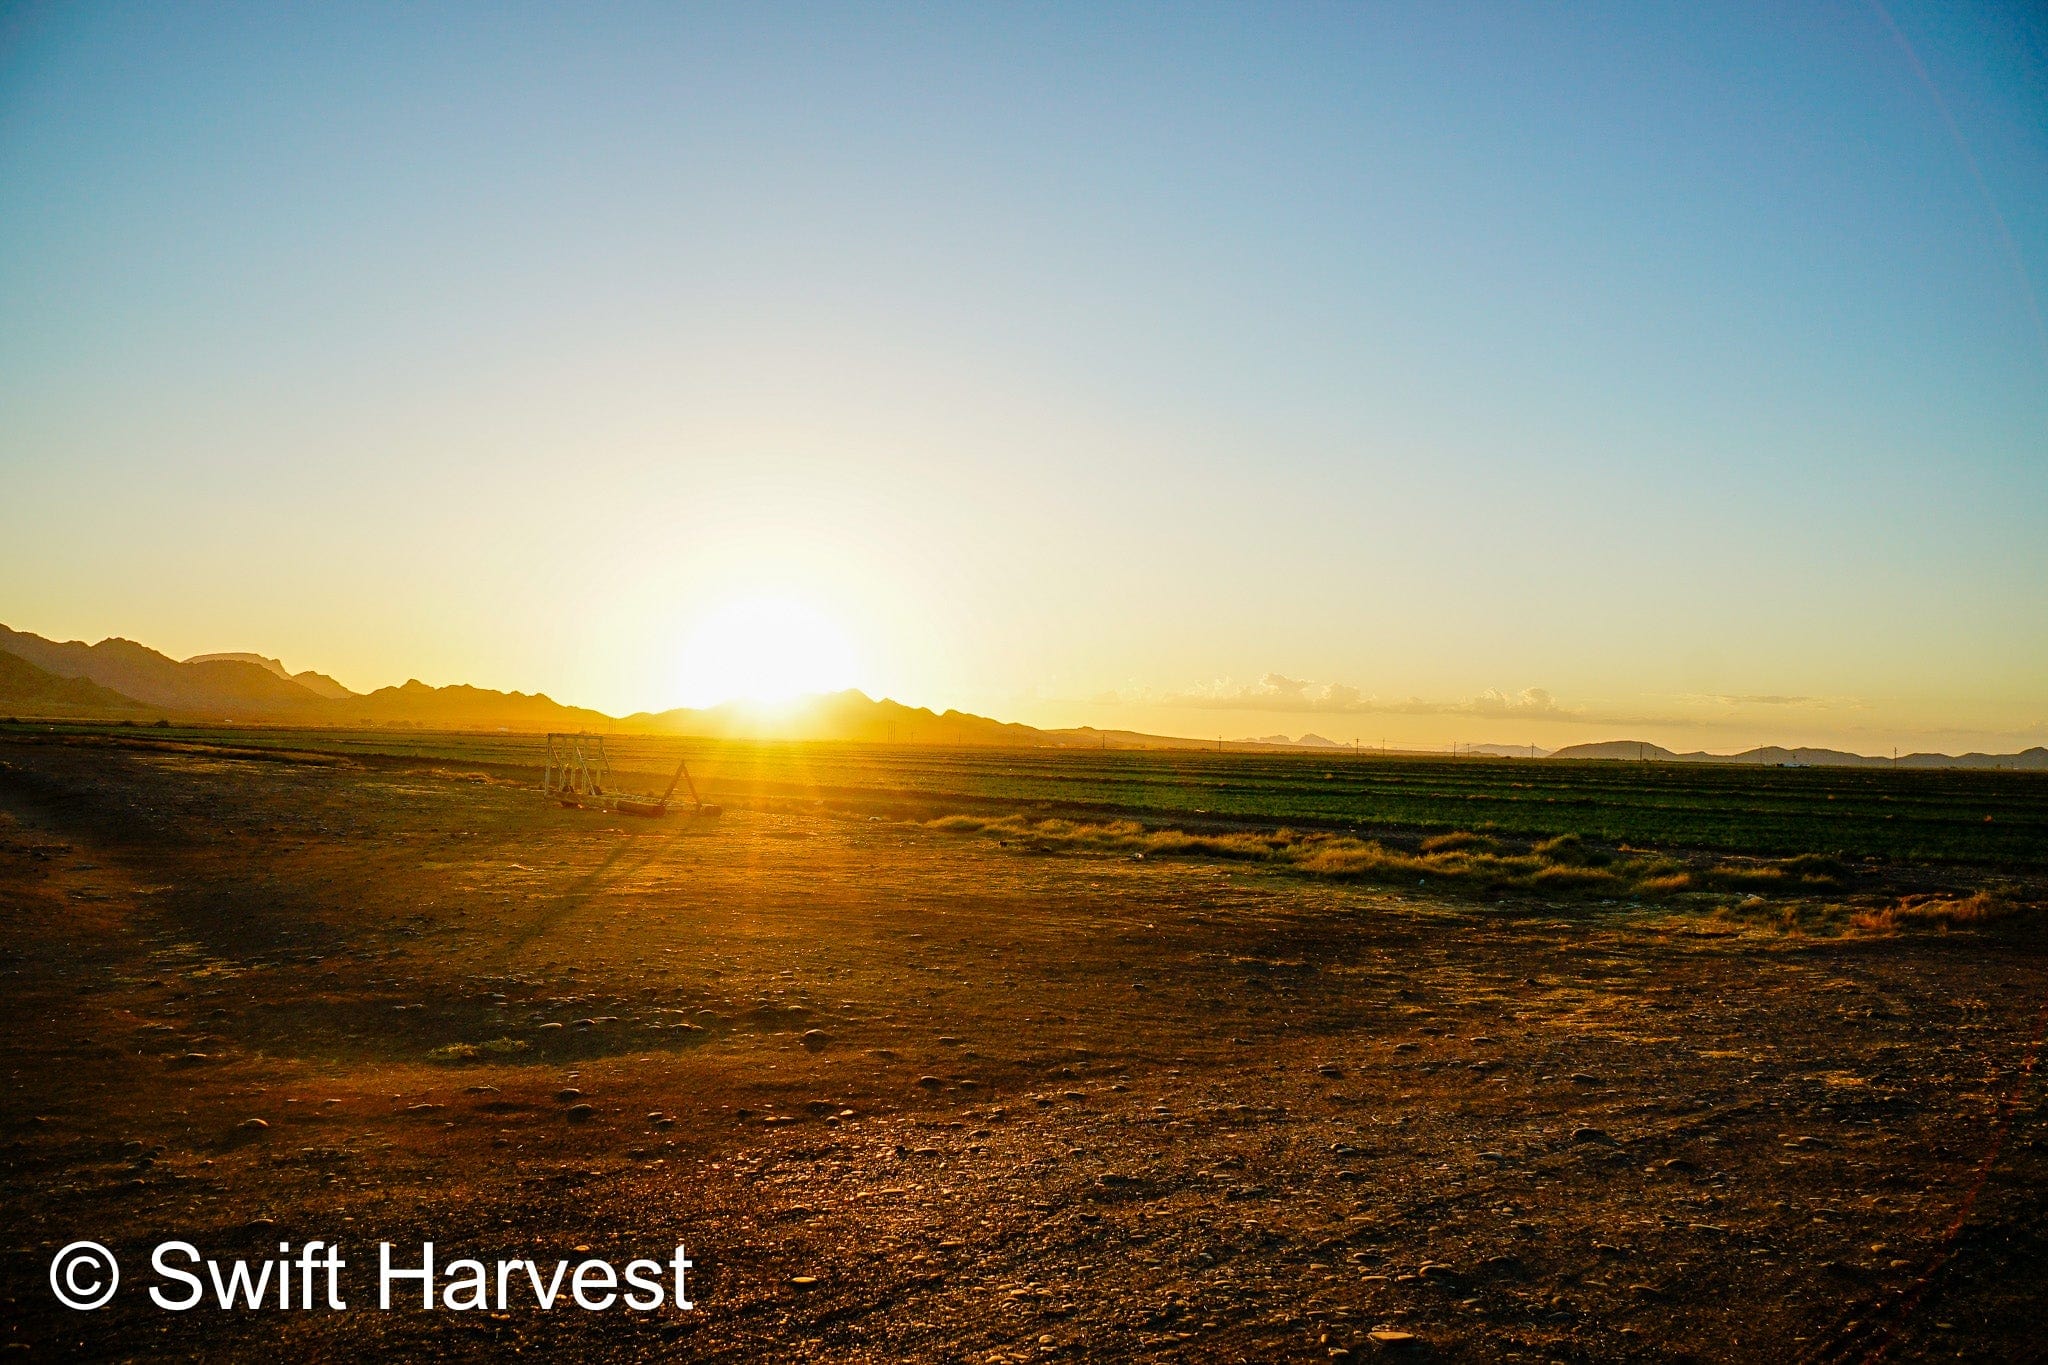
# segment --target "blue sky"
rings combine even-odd
[[[2048,353],[2036,297],[2048,275],[2048,20],[2028,5],[1797,6],[14,7],[0,33],[0,620],[53,636],[131,635],[177,653],[256,647],[364,688],[412,677],[534,689],[620,711],[705,699],[698,624],[770,598],[832,624],[868,691],[1052,725],[1087,721],[1161,731],[1556,742],[1621,733],[1713,748],[1758,741],[1995,746],[2048,739]]]

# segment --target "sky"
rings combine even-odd
[[[1280,733],[1403,746],[1637,738],[1683,747],[2012,748],[2048,742],[2048,26],[2034,4],[1842,2],[1798,5],[10,5],[0,9],[0,622],[60,639],[128,636],[175,655],[254,649],[365,690],[414,678],[533,691],[617,713],[832,686],[1023,721],[1229,738]]]

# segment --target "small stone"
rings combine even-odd
[[[820,1029],[813,1028],[805,1031],[800,1038],[801,1044],[806,1048],[815,1050],[824,1047],[832,1041],[832,1037]]]
[[[1615,1139],[1603,1130],[1592,1127],[1580,1127],[1573,1130],[1570,1140],[1575,1143],[1593,1143],[1614,1146],[1618,1145]]]
[[[266,1120],[259,1118],[249,1118],[237,1125],[240,1130],[255,1132],[267,1130],[270,1126]]]
[[[816,1277],[807,1275],[791,1276],[790,1284],[798,1288],[808,1288],[816,1285],[818,1281]]]
[[[566,1113],[567,1119],[573,1123],[585,1122],[595,1115],[595,1109],[593,1105],[586,1103],[578,1103],[569,1107]]]
[[[1377,1347],[1384,1350],[1411,1349],[1417,1345],[1419,1340],[1413,1333],[1391,1329],[1375,1329],[1368,1334],[1368,1339]]]
[[[579,1088],[568,1087],[557,1091],[554,1097],[558,1102],[567,1103],[579,1099],[583,1093]]]

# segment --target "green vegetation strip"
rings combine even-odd
[[[685,757],[705,798],[734,806],[773,800],[813,800],[916,812],[983,811],[1221,829],[1289,826],[1359,836],[1468,830],[1531,840],[1572,833],[1589,842],[1773,857],[1811,854],[2048,870],[2048,773],[1867,768],[1790,768],[1643,763],[1385,757],[1344,752],[1316,755],[980,748],[958,749],[816,743],[744,743],[624,735],[607,737],[621,778],[660,790],[678,757]],[[47,738],[115,736],[343,755],[369,762],[415,761],[483,767],[511,780],[539,779],[543,743],[537,735],[231,728],[156,730],[40,726],[0,727]]]

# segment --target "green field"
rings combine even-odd
[[[1317,755],[744,743],[625,736],[608,739],[615,766],[633,787],[660,789],[678,756],[686,757],[705,799],[733,805],[802,801],[890,815],[1015,814],[1088,820],[1125,819],[1192,830],[1292,827],[1396,838],[1463,829],[1537,838],[1568,833],[1604,843],[1776,856],[1815,853],[2025,869],[2048,867],[2048,774],[1987,771],[1723,767],[1702,765]],[[371,764],[426,761],[538,782],[543,741],[534,735],[220,728],[170,729],[36,724],[0,729],[80,742],[201,744],[267,752],[341,755]]]

